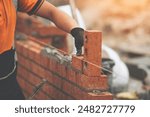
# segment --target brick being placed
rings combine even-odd
[[[50,44],[48,44],[40,39],[30,34],[23,29],[18,35],[16,42],[16,47],[18,58],[18,73],[17,78],[27,99],[36,99],[45,100],[49,99],[60,100],[71,100],[69,99],[78,100],[102,100],[113,99],[113,95],[108,92],[109,87],[108,86],[108,81],[107,76],[101,73],[101,46],[102,36],[101,32],[95,31],[85,31],[84,48],[84,54],[80,56],[73,55],[69,55],[64,49],[55,47]],[[44,30],[45,30],[49,27],[41,29],[36,29],[39,34],[43,34]],[[56,31],[58,36],[63,34]],[[27,38],[21,39],[23,34]],[[44,27],[41,23],[39,27]],[[65,41],[61,44],[65,45]],[[63,35],[67,35],[64,32]],[[65,40],[66,36],[64,39]],[[33,23],[34,26],[34,22]]]

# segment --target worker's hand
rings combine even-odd
[[[82,47],[84,43],[84,29],[77,27],[75,29],[74,27],[71,31],[71,35],[75,38],[75,46],[77,50],[77,51],[76,55],[79,56],[82,54]]]

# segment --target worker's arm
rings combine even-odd
[[[49,2],[45,1],[44,2],[40,8],[38,10],[36,14],[40,16],[50,20],[59,28],[67,32],[72,34],[72,35],[75,39],[75,44],[77,51],[77,55],[81,55],[82,53],[83,39],[84,31],[81,27],[80,29],[77,24],[73,18],[72,18],[65,13],[61,11],[51,4]]]
[[[44,2],[37,12],[36,14],[40,16],[50,20],[54,23],[55,23],[56,26],[61,29],[69,33],[70,33],[71,29],[76,28],[74,27],[78,27],[77,23],[72,19],[74,18],[72,18],[65,13],[54,6],[48,2],[46,1],[44,1]]]

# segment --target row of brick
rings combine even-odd
[[[89,88],[93,88],[92,87],[92,84],[96,85],[94,86],[93,87],[97,87],[99,89],[106,90],[108,88],[107,85],[107,78],[105,76],[93,77],[88,77],[85,75],[81,73],[77,72],[72,68],[59,63],[55,59],[51,59],[45,56],[43,56],[41,55],[41,51],[43,48],[39,45],[28,40],[28,42],[23,41],[22,45],[21,47],[21,43],[18,43],[17,48],[19,54],[18,55],[18,56],[20,63],[25,63],[26,67],[29,69],[31,68],[35,73],[39,73],[42,76],[48,75],[46,73],[47,70],[59,74],[59,76],[62,76],[67,79],[69,78],[69,80],[82,86],[88,87],[89,82],[91,82]],[[23,57],[20,57],[20,54],[24,53]],[[21,50],[20,47],[23,48],[22,46],[24,46],[24,50]],[[97,67],[98,71],[100,68]],[[96,66],[93,65],[95,68]],[[94,68],[92,67],[91,67],[91,69]],[[27,60],[29,59],[30,61]],[[92,64],[90,65],[92,66]],[[90,71],[92,72],[92,70]],[[88,73],[90,73],[89,71]]]
[[[58,84],[54,85],[54,82],[52,83],[49,82],[43,86],[43,88],[35,95],[33,99],[62,99],[60,100],[65,99],[112,99],[112,95],[111,95],[108,93],[104,93],[96,95],[96,93],[94,96],[94,93],[87,92],[78,87],[77,86],[63,80],[62,81],[57,79],[60,84],[61,82],[61,88]],[[41,82],[43,78],[38,77],[40,76],[32,75],[34,74],[28,71],[28,73],[27,70],[19,65],[18,70],[18,80],[22,87],[24,91],[25,92],[29,92],[26,95],[26,97],[30,97],[33,92],[33,88],[34,90],[35,86]],[[23,76],[19,74],[24,74],[24,75]],[[56,77],[52,77],[55,79],[56,79]],[[26,76],[26,74],[27,74],[29,77]],[[25,69],[24,70],[24,71],[21,70]],[[24,73],[26,73],[25,75]]]

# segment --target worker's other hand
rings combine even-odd
[[[75,46],[77,51],[76,55],[79,56],[82,54],[82,47],[84,43],[84,29],[77,27],[75,29],[74,27],[71,31],[71,35],[75,38]]]

